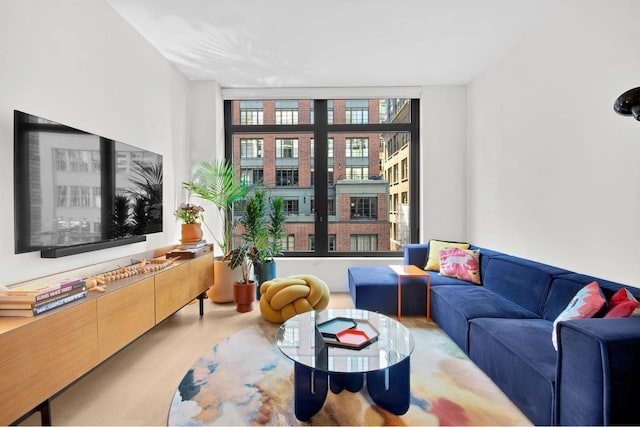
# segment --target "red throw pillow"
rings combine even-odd
[[[636,309],[640,304],[632,294],[626,289],[622,288],[612,296],[609,302],[609,309],[604,318],[612,318],[629,317]]]

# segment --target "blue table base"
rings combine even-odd
[[[387,411],[396,415],[402,415],[408,411],[410,404],[410,358],[408,357],[401,362],[388,368],[368,373],[334,373],[330,374],[304,365],[296,362],[294,369],[294,397],[296,418],[301,421],[309,421],[324,405],[330,383],[331,392],[338,394],[345,389],[352,392],[358,392],[363,388],[366,375],[367,390],[373,401],[379,406]]]

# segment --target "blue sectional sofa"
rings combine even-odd
[[[483,248],[470,247],[480,251],[481,286],[431,273],[431,317],[505,393],[535,425],[585,425],[640,424],[640,415],[635,398],[640,382],[640,317],[611,319],[597,318],[563,321],[558,324],[558,351],[552,343],[553,322],[580,289],[596,279],[607,300],[624,285]],[[389,314],[397,313],[397,276],[386,266],[373,267],[353,267],[349,269],[349,289],[356,307]],[[404,278],[402,284],[402,314],[424,314],[426,310],[426,280],[419,278]],[[404,248],[404,263],[424,267],[427,259],[428,244],[411,244]],[[640,300],[640,288],[626,287],[636,298]]]

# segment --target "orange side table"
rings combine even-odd
[[[388,265],[398,276],[398,307],[397,320],[401,319],[401,293],[402,277],[426,277],[427,281],[426,304],[426,319],[430,322],[430,275],[422,269],[414,265]]]

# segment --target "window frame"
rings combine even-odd
[[[371,123],[363,124],[333,123],[333,100],[316,98],[312,100],[313,120],[311,124],[285,125],[245,125],[233,123],[232,99],[224,99],[225,147],[225,158],[233,163],[233,135],[275,133],[283,134],[294,133],[311,133],[314,140],[314,170],[316,182],[327,182],[330,166],[327,155],[328,147],[328,135],[335,133],[406,133],[410,134],[409,147],[409,199],[417,202],[409,204],[409,214],[411,219],[410,232],[410,243],[419,242],[420,230],[419,223],[420,213],[419,209],[420,191],[419,173],[420,157],[420,100],[416,98],[409,98],[411,121],[404,123]],[[328,252],[329,239],[328,226],[328,187],[316,185],[314,197],[316,201],[315,224],[315,252],[305,252],[291,251],[284,253],[285,257],[397,257],[403,254],[399,251],[377,252]],[[232,213],[229,209],[227,220],[232,220]]]

